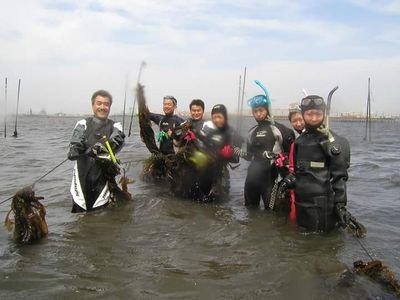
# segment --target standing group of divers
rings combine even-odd
[[[288,201],[289,214],[294,218],[299,226],[310,231],[321,231],[326,232],[338,227],[346,227],[353,217],[346,209],[347,200],[346,191],[350,161],[350,149],[348,141],[326,128],[324,123],[326,104],[322,96],[310,95],[303,98],[297,109],[290,110],[289,120],[294,129],[290,129],[274,120],[270,112],[270,101],[268,95],[258,95],[247,101],[256,123],[248,134],[246,151],[241,149],[242,139],[229,124],[227,109],[223,104],[215,105],[211,111],[211,121],[202,120],[205,108],[203,100],[195,99],[190,104],[191,119],[185,120],[174,114],[178,101],[172,96],[163,97],[163,114],[149,114],[149,119],[159,126],[158,142],[160,154],[166,157],[179,155],[177,146],[191,146],[191,151],[184,156],[185,166],[173,180],[183,182],[185,192],[180,191],[179,195],[201,201],[213,201],[229,193],[229,166],[239,162],[240,157],[250,161],[244,188],[245,206],[250,207],[258,207],[261,199],[266,209],[272,208],[275,200],[277,188],[285,188]],[[73,202],[72,212],[90,211],[105,206],[114,199],[118,189],[115,178],[119,171],[117,166],[108,158],[123,148],[125,136],[120,123],[112,121],[108,117],[112,103],[112,95],[106,91],[100,90],[94,93],[91,99],[93,116],[77,122],[71,139],[68,158],[75,161],[71,191]]]

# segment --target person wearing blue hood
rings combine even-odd
[[[243,158],[251,161],[248,170],[244,188],[245,205],[248,207],[258,207],[262,198],[265,209],[270,209],[271,196],[274,185],[278,184],[278,176],[280,171],[283,178],[286,175],[287,169],[284,165],[278,167],[277,161],[287,156],[294,138],[293,132],[284,125],[274,121],[270,109],[270,100],[266,91],[266,95],[258,95],[252,98],[248,101],[248,105],[251,107],[253,116],[257,124],[249,130],[247,142],[247,152]]]

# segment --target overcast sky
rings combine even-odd
[[[0,1],[0,75],[9,79],[8,111],[14,111],[18,78],[22,78],[21,111],[26,112],[31,108],[36,112],[44,108],[49,113],[90,113],[90,95],[97,89],[108,89],[114,96],[113,113],[122,112],[125,83],[128,77],[128,99],[131,104],[140,62],[147,61],[142,78],[150,108],[160,112],[163,95],[175,95],[181,110],[185,110],[192,98],[204,99],[208,108],[217,103],[225,103],[231,111],[236,109],[239,76],[247,65],[248,71],[246,99],[260,92],[253,80],[260,80],[268,89],[275,108],[286,108],[290,102],[301,100],[303,87],[310,93],[326,96],[330,89],[339,84],[339,89],[334,97],[333,111],[363,112],[367,95],[367,78],[372,77],[373,111],[400,114],[399,96],[400,76],[400,0],[346,0],[293,0],[218,0],[139,0],[71,0],[59,1],[53,0],[5,1]],[[1,113],[4,113],[4,95],[0,93]]]

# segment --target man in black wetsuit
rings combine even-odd
[[[190,120],[193,132],[199,132],[203,126],[204,122],[203,118],[204,114],[205,105],[203,101],[199,99],[196,99],[192,100],[189,106],[191,116]]]
[[[172,96],[165,96],[163,99],[163,107],[164,115],[160,114],[150,113],[150,120],[157,124],[160,130],[158,139],[159,143],[159,147],[162,154],[166,155],[171,154],[175,154],[172,135],[175,128],[179,126],[185,120],[173,114],[177,106],[177,100]]]
[[[185,134],[182,140],[182,130],[176,127],[172,135],[177,146],[181,146],[189,142],[193,142],[197,135],[203,127],[204,123],[204,118],[203,120],[205,104],[201,99],[193,99],[189,106],[191,117],[182,123],[179,127],[183,128],[187,125],[189,125],[189,130]]]
[[[89,211],[107,205],[111,199],[112,190],[116,187],[115,178],[118,171],[109,158],[109,154],[105,146],[105,138],[109,142],[113,152],[117,152],[123,147],[125,135],[123,133],[121,124],[108,119],[109,114],[112,102],[112,96],[107,91],[99,90],[94,93],[91,99],[93,112],[94,116],[78,121],[74,129],[70,144],[70,148],[68,154],[70,160],[76,161],[73,174],[73,178],[70,190],[73,198],[73,204],[72,213],[76,212]]]
[[[283,125],[277,122],[273,122],[269,115],[268,106],[268,100],[266,96],[262,95],[257,95],[249,100],[248,103],[251,106],[253,115],[257,125],[250,129],[247,144],[247,152],[244,158],[251,161],[249,166],[244,189],[245,205],[249,207],[258,207],[262,198],[265,209],[269,208],[272,189],[278,176],[278,171],[282,172],[282,176],[286,176],[287,169],[283,168],[280,171],[274,162],[278,154],[287,155],[290,149],[290,146],[294,139],[294,135],[292,131]]]
[[[326,129],[323,124],[325,111],[325,103],[322,97],[314,95],[310,95],[302,99],[301,107],[305,124],[305,131],[296,139],[294,152],[295,174],[295,188],[296,216],[299,226],[303,227],[311,231],[320,231],[327,232],[339,225],[343,226],[347,225],[349,216],[346,210],[347,199],[346,188],[346,184],[348,177],[347,170],[350,164],[350,147],[348,141],[344,138]]]

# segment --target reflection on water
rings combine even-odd
[[[28,298],[37,299],[111,298],[148,299],[158,298],[181,299],[199,298],[222,299],[322,299],[357,299],[381,297],[391,298],[390,292],[362,277],[340,280],[340,273],[356,259],[368,259],[357,241],[350,235],[338,232],[327,235],[308,234],[300,232],[284,218],[262,210],[249,211],[244,207],[242,191],[247,165],[246,161],[231,174],[232,185],[230,201],[207,205],[170,197],[165,187],[148,184],[139,180],[140,161],[148,156],[135,127],[133,138],[129,138],[126,146],[119,156],[122,161],[133,161],[127,175],[137,181],[128,187],[135,201],[88,214],[71,214],[69,188],[72,172],[72,163],[68,162],[36,185],[37,194],[45,197],[44,203],[48,211],[49,237],[37,244],[22,247],[14,244],[5,229],[0,231],[0,299]],[[400,224],[399,191],[400,165],[397,123],[375,124],[376,139],[369,145],[362,141],[363,129],[361,124],[333,123],[333,129],[349,137],[352,147],[352,163],[348,189],[350,210],[367,226],[368,236],[363,241],[371,253],[392,267],[400,275],[398,229]],[[19,188],[31,183],[65,158],[68,143],[76,118],[53,118],[25,117],[21,119],[18,139],[9,138],[0,140],[1,165],[0,182],[0,201],[10,196]],[[1,217],[4,217],[10,206],[6,203],[0,206]]]

